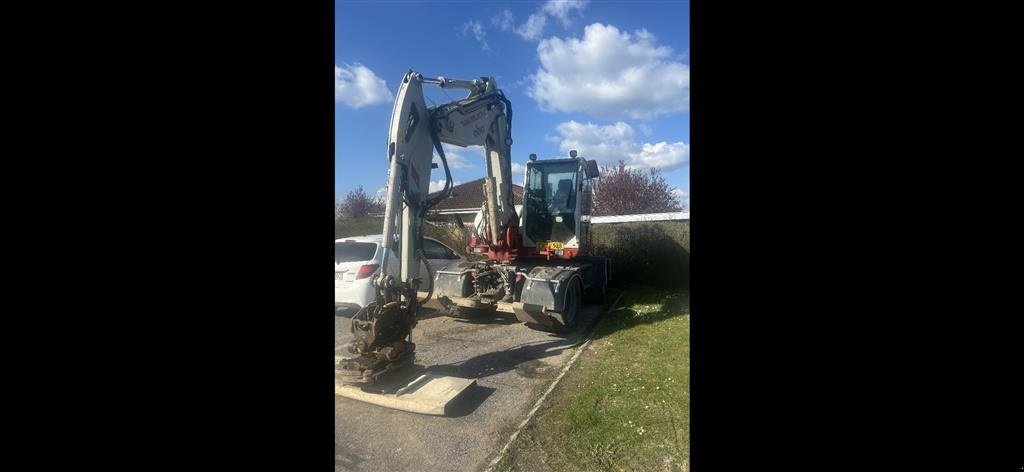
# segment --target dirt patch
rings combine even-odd
[[[548,375],[553,368],[552,366],[536,359],[523,362],[516,366],[516,372],[521,376],[529,378],[539,378]]]
[[[444,328],[445,334],[460,334],[476,332],[498,328],[504,325],[497,322],[489,322],[485,321],[475,322],[466,322],[452,319],[445,320]]]

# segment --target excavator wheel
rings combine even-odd
[[[580,310],[583,303],[583,292],[582,283],[578,277],[572,279],[567,288],[565,303],[565,310],[561,312],[552,312],[552,318],[553,324],[550,330],[557,333],[566,334],[572,331],[576,326]]]

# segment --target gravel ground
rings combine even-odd
[[[587,306],[582,310],[579,328],[568,338],[528,328],[517,321],[513,315],[500,313],[494,319],[468,321],[443,316],[435,302],[430,302],[413,332],[412,341],[418,345],[415,366],[457,377],[477,379],[477,385],[465,393],[452,417],[429,416],[393,410],[340,397],[335,397],[335,468],[339,471],[461,471],[482,470],[522,420],[540,394],[571,356],[575,347],[602,308],[598,306]],[[348,316],[336,315],[335,332],[336,352],[340,353],[350,338]]]

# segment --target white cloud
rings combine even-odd
[[[561,135],[560,149],[567,151],[574,149],[583,157],[597,161],[601,165],[614,165],[621,159],[631,168],[658,168],[664,170],[670,170],[686,164],[689,158],[689,144],[682,142],[669,143],[664,141],[656,143],[641,143],[636,141],[636,133],[630,125],[621,121],[610,125],[602,126],[591,123],[584,124],[574,121],[558,124],[556,131]]]
[[[436,181],[431,181],[429,185],[429,192],[431,193],[443,190],[445,183],[445,179],[443,178]],[[462,183],[461,181],[453,181],[452,185],[453,187]]]
[[[446,160],[450,169],[465,169],[475,167],[475,162],[483,161],[484,151],[484,146],[475,146],[463,147],[442,143],[442,148],[444,151]],[[438,163],[438,168],[433,172],[444,172],[440,159],[435,150],[433,156],[433,162]]]
[[[550,0],[541,8],[544,12],[559,19],[564,27],[568,27],[571,23],[569,15],[572,10],[582,11],[588,4],[590,0]]]
[[[582,39],[553,37],[541,41],[537,49],[540,66],[531,77],[532,84],[526,92],[544,111],[583,112],[602,118],[616,118],[647,119],[664,114],[689,111],[689,65],[669,60],[673,50],[667,46],[658,46],[653,35],[645,30],[628,33],[613,26],[594,23],[586,27]]]
[[[517,27],[513,28],[514,18],[509,10],[503,11],[501,15],[492,18],[492,23],[504,30],[512,29],[523,38],[529,40],[539,40],[547,23],[548,16],[558,19],[563,27],[569,27],[571,23],[570,15],[573,11],[580,12],[587,6],[590,0],[549,0],[528,17],[524,23]]]
[[[475,20],[472,20],[462,25],[462,35],[464,36],[471,32],[472,32],[475,38],[481,46],[481,49],[485,51],[491,51],[486,40],[486,33],[481,23]]]
[[[357,63],[351,66],[347,65],[341,67],[335,66],[335,100],[355,109],[370,105],[390,102],[394,98],[384,79],[379,78],[372,70]]]
[[[689,154],[689,148],[688,144],[683,142],[669,143],[663,141],[653,144],[643,142],[640,153],[631,155],[638,166],[645,167],[651,167],[663,169],[672,169],[688,162]]]
[[[525,23],[516,28],[515,32],[525,39],[532,40],[536,40],[540,38],[546,23],[546,16],[541,13],[536,13],[530,15]]]
[[[501,12],[503,13],[491,18],[492,25],[496,26],[503,31],[511,31],[514,27],[514,17],[511,11],[506,9]]]

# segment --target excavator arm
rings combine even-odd
[[[352,319],[353,341],[348,351],[356,356],[341,362],[339,373],[345,383],[373,383],[380,375],[413,362],[415,347],[410,336],[422,301],[416,298],[423,283],[419,271],[422,254],[422,225],[428,209],[450,194],[452,180],[442,143],[465,147],[479,145],[484,147],[487,175],[484,182],[486,234],[482,236],[492,248],[507,248],[510,244],[507,228],[518,220],[513,204],[510,151],[511,105],[492,78],[461,80],[444,78],[430,79],[410,70],[404,77],[397,93],[392,115],[387,150],[389,165],[383,231],[383,263],[374,283],[377,292],[376,301],[365,306]],[[463,99],[431,108],[426,107],[422,84],[469,90]],[[445,172],[445,187],[434,199],[428,198],[433,152],[437,151]],[[393,242],[398,248],[399,274],[388,273]],[[431,274],[426,274],[432,291]]]
[[[434,108],[433,118],[437,128],[438,137],[441,142],[464,147],[478,145],[484,148],[487,175],[484,182],[485,208],[484,216],[488,231],[480,235],[493,248],[508,246],[510,242],[505,240],[505,228],[517,219],[512,196],[511,151],[511,122],[512,111],[511,104],[497,87],[493,78],[483,78],[472,82],[470,95],[464,99]],[[444,86],[449,79],[439,78],[440,85]]]

